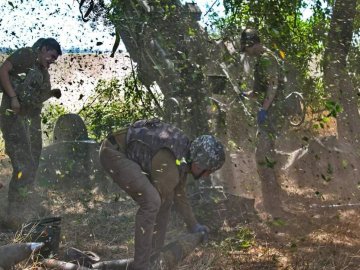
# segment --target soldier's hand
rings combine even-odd
[[[62,94],[61,95],[61,90],[59,89],[52,89],[51,92],[52,92],[52,96],[56,97],[58,100],[60,98]]]
[[[21,107],[18,99],[17,96],[13,96],[15,97],[11,97],[11,108],[17,115],[20,111],[20,109]]]

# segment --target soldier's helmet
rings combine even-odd
[[[241,52],[244,52],[246,47],[250,47],[254,45],[255,44],[260,43],[260,38],[257,30],[250,28],[248,28],[243,31],[241,35],[240,42],[241,48]]]
[[[190,146],[190,157],[192,161],[197,163],[202,169],[207,170],[213,172],[221,168],[225,161],[225,153],[224,148],[221,142],[211,135],[203,135],[198,137],[193,141]]]

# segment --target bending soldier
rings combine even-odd
[[[40,116],[43,102],[52,97],[61,97],[61,91],[57,89],[51,90],[50,77],[48,70],[51,64],[57,60],[58,56],[62,54],[59,43],[54,38],[38,39],[33,47],[27,47],[19,49],[7,58],[0,68],[0,81],[3,92],[3,96],[0,109],[0,126],[5,143],[5,152],[10,158],[13,169],[12,177],[9,185],[8,202],[8,221],[14,226],[18,225],[24,215],[17,212],[27,206],[24,202],[25,196],[30,189],[35,180],[36,171],[38,167],[42,146],[41,121]]]
[[[190,232],[208,232],[208,228],[198,223],[187,199],[185,190],[187,174],[192,174],[195,179],[207,176],[221,167],[225,160],[224,146],[214,137],[210,135],[203,135],[191,142],[181,130],[169,124],[154,119],[137,121],[128,128],[111,134],[102,144],[100,151],[100,162],[116,183],[136,201],[139,207],[136,215],[134,269],[139,270],[149,269],[149,259],[152,251],[160,249],[164,244],[166,229],[172,203],[183,218]]]

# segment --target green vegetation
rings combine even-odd
[[[84,120],[88,130],[90,137],[96,140],[100,140],[106,137],[110,132],[121,128],[138,119],[155,117],[159,116],[155,103],[154,96],[145,87],[141,85],[139,81],[131,76],[126,78],[122,83],[117,79],[113,79],[110,81],[105,81],[101,80],[96,87],[93,95],[81,110],[80,114]],[[155,99],[159,100],[161,96],[157,95]]]
[[[159,110],[156,106],[156,102],[161,102],[161,95],[155,95],[149,91],[136,79],[132,75],[121,82],[117,79],[113,79],[109,81],[101,80],[95,88],[94,93],[80,111],[80,115],[85,122],[90,138],[99,141],[104,138],[112,131],[126,126],[136,120],[144,118],[160,117]],[[44,132],[48,138],[51,138],[52,131],[59,116],[68,112],[64,106],[52,104],[45,108],[42,114],[42,121],[44,128]]]

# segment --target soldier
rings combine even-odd
[[[50,78],[48,70],[51,64],[53,64],[62,53],[59,43],[54,38],[38,39],[33,47],[26,47],[17,50],[7,58],[0,68],[0,84],[4,93],[2,99],[0,110],[0,126],[5,143],[5,152],[10,158],[13,169],[12,177],[10,182],[8,196],[8,220],[15,227],[21,220],[22,214],[17,212],[27,206],[24,202],[25,196],[31,188],[34,181],[39,162],[42,146],[41,121],[40,115],[43,102],[52,97],[60,98],[62,92],[58,89],[51,90]]]
[[[111,134],[102,144],[100,151],[100,162],[116,183],[140,205],[136,215],[135,228],[135,241],[134,270],[149,270],[149,259],[152,251],[160,249],[164,244],[166,229],[170,213],[172,203],[183,218],[190,232],[199,232],[208,233],[208,229],[205,225],[201,225],[197,222],[186,196],[185,188],[187,175],[192,174],[195,179],[207,176],[221,167],[225,160],[224,146],[214,137],[210,135],[203,135],[191,142],[181,130],[169,124],[164,123],[156,119],[151,120],[141,120],[134,123],[130,127]]]
[[[240,41],[241,47],[241,51],[252,57],[256,57],[254,76],[254,81],[253,90],[248,92],[243,93],[243,95],[257,99],[261,106],[258,112],[257,117],[258,128],[257,137],[256,158],[258,171],[261,182],[263,199],[263,206],[267,212],[271,214],[274,218],[279,218],[284,214],[282,210],[280,196],[281,188],[276,178],[274,167],[276,162],[275,157],[275,139],[282,127],[284,117],[281,104],[283,100],[281,62],[272,52],[261,43],[258,33],[255,29],[246,29],[242,32]]]

